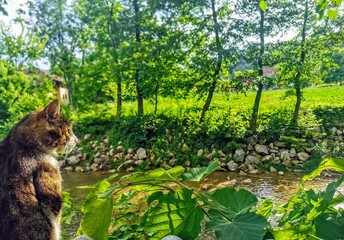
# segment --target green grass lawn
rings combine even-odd
[[[317,88],[313,87],[304,89],[303,101],[301,105],[302,109],[328,108],[339,107],[344,107],[344,86],[339,86],[337,87],[327,87]],[[228,94],[215,94],[210,108],[210,112],[217,113],[233,112],[234,114],[241,111],[246,111],[252,109],[256,93],[254,92],[249,92],[246,94],[241,93],[239,94],[234,93]],[[178,116],[186,112],[191,113],[187,109],[197,110],[199,115],[203,106],[206,96],[199,98],[189,97],[183,99],[167,98],[160,97],[158,101],[158,113],[163,113]],[[272,90],[263,92],[260,105],[260,113],[270,111],[273,109],[285,109],[293,111],[296,100],[295,96],[286,95],[287,90]],[[135,115],[137,111],[137,106],[136,102],[123,102],[123,115],[126,116]],[[145,100],[144,105],[145,114],[150,114],[154,113],[154,103],[150,100]],[[114,105],[112,109],[115,110]]]

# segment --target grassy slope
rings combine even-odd
[[[344,86],[339,87],[308,88],[304,90],[304,100],[302,103],[302,108],[305,109],[344,107]],[[229,109],[235,113],[239,111],[251,110],[252,109],[255,96],[255,92],[250,92],[246,94],[215,94],[211,107],[211,111],[219,112],[223,113],[228,112]],[[184,113],[188,109],[192,108],[192,109],[200,111],[203,105],[205,97],[201,99],[191,98],[190,97],[183,99],[163,98],[159,98],[158,109],[158,113],[165,113],[177,116]],[[287,109],[293,112],[294,105],[296,100],[294,96],[286,96],[286,90],[273,90],[269,91],[263,92],[260,107],[261,112],[271,111],[273,109]],[[136,102],[125,102],[123,105],[123,116],[135,115],[136,111]],[[144,107],[145,109],[145,114],[150,114],[154,112],[154,103],[146,99]]]

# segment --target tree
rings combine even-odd
[[[263,90],[265,78],[263,72],[263,66],[269,66],[269,62],[265,52],[265,38],[268,37],[272,38],[278,35],[280,36],[286,33],[292,22],[288,18],[292,15],[294,15],[294,8],[291,8],[291,4],[284,1],[274,0],[270,1],[258,0],[240,0],[235,3],[235,12],[237,16],[236,21],[237,30],[244,40],[242,44],[244,48],[242,52],[242,57],[248,62],[252,64],[257,73],[256,83],[257,91],[250,121],[250,129],[254,134],[257,129],[257,123],[260,101]]]
[[[80,23],[73,13],[71,5],[67,4],[67,0],[40,0],[38,1],[29,1],[28,6],[30,19],[26,22],[28,29],[40,37],[42,42],[46,40],[45,49],[45,54],[48,59],[52,73],[63,76],[67,84],[70,96],[70,100],[72,101],[72,93],[75,86],[75,76],[73,72],[78,65],[78,60],[76,56],[78,49],[78,41],[80,34]]]

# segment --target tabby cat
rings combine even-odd
[[[59,239],[59,222],[61,215],[62,200],[61,189],[61,179],[58,162],[55,158],[59,152],[68,151],[79,141],[73,133],[72,126],[60,112],[60,104],[56,99],[42,110],[34,112],[28,115],[16,124],[5,139],[0,142],[0,240],[55,240]]]

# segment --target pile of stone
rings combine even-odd
[[[126,170],[130,172],[134,171],[138,168],[143,169],[150,169],[160,167],[167,169],[171,168],[179,164],[187,168],[200,166],[192,166],[191,162],[176,158],[174,152],[164,152],[168,159],[162,160],[159,156],[155,156],[152,151],[141,147],[137,149],[130,148],[125,149],[120,141],[116,147],[109,144],[109,139],[106,137],[100,141],[92,140],[92,134],[85,134],[83,141],[92,148],[87,151],[80,147],[70,156],[61,158],[60,164],[62,168],[67,171],[71,171],[84,172],[82,171]],[[226,171],[237,171],[245,173],[256,174],[260,173],[263,165],[270,166],[270,172],[277,172],[273,166],[282,165],[288,167],[301,165],[310,158],[313,149],[311,148],[300,151],[292,147],[289,147],[287,143],[282,141],[276,141],[271,143],[267,143],[263,140],[259,140],[256,135],[246,139],[246,143],[237,148],[231,152],[226,152],[222,150],[213,149],[199,149],[196,154],[198,158],[206,159],[207,162],[214,161],[220,162],[221,166],[219,170]],[[331,132],[333,138],[337,141],[343,142],[343,131],[333,128]],[[183,143],[180,147],[182,152],[191,151],[187,144]]]

